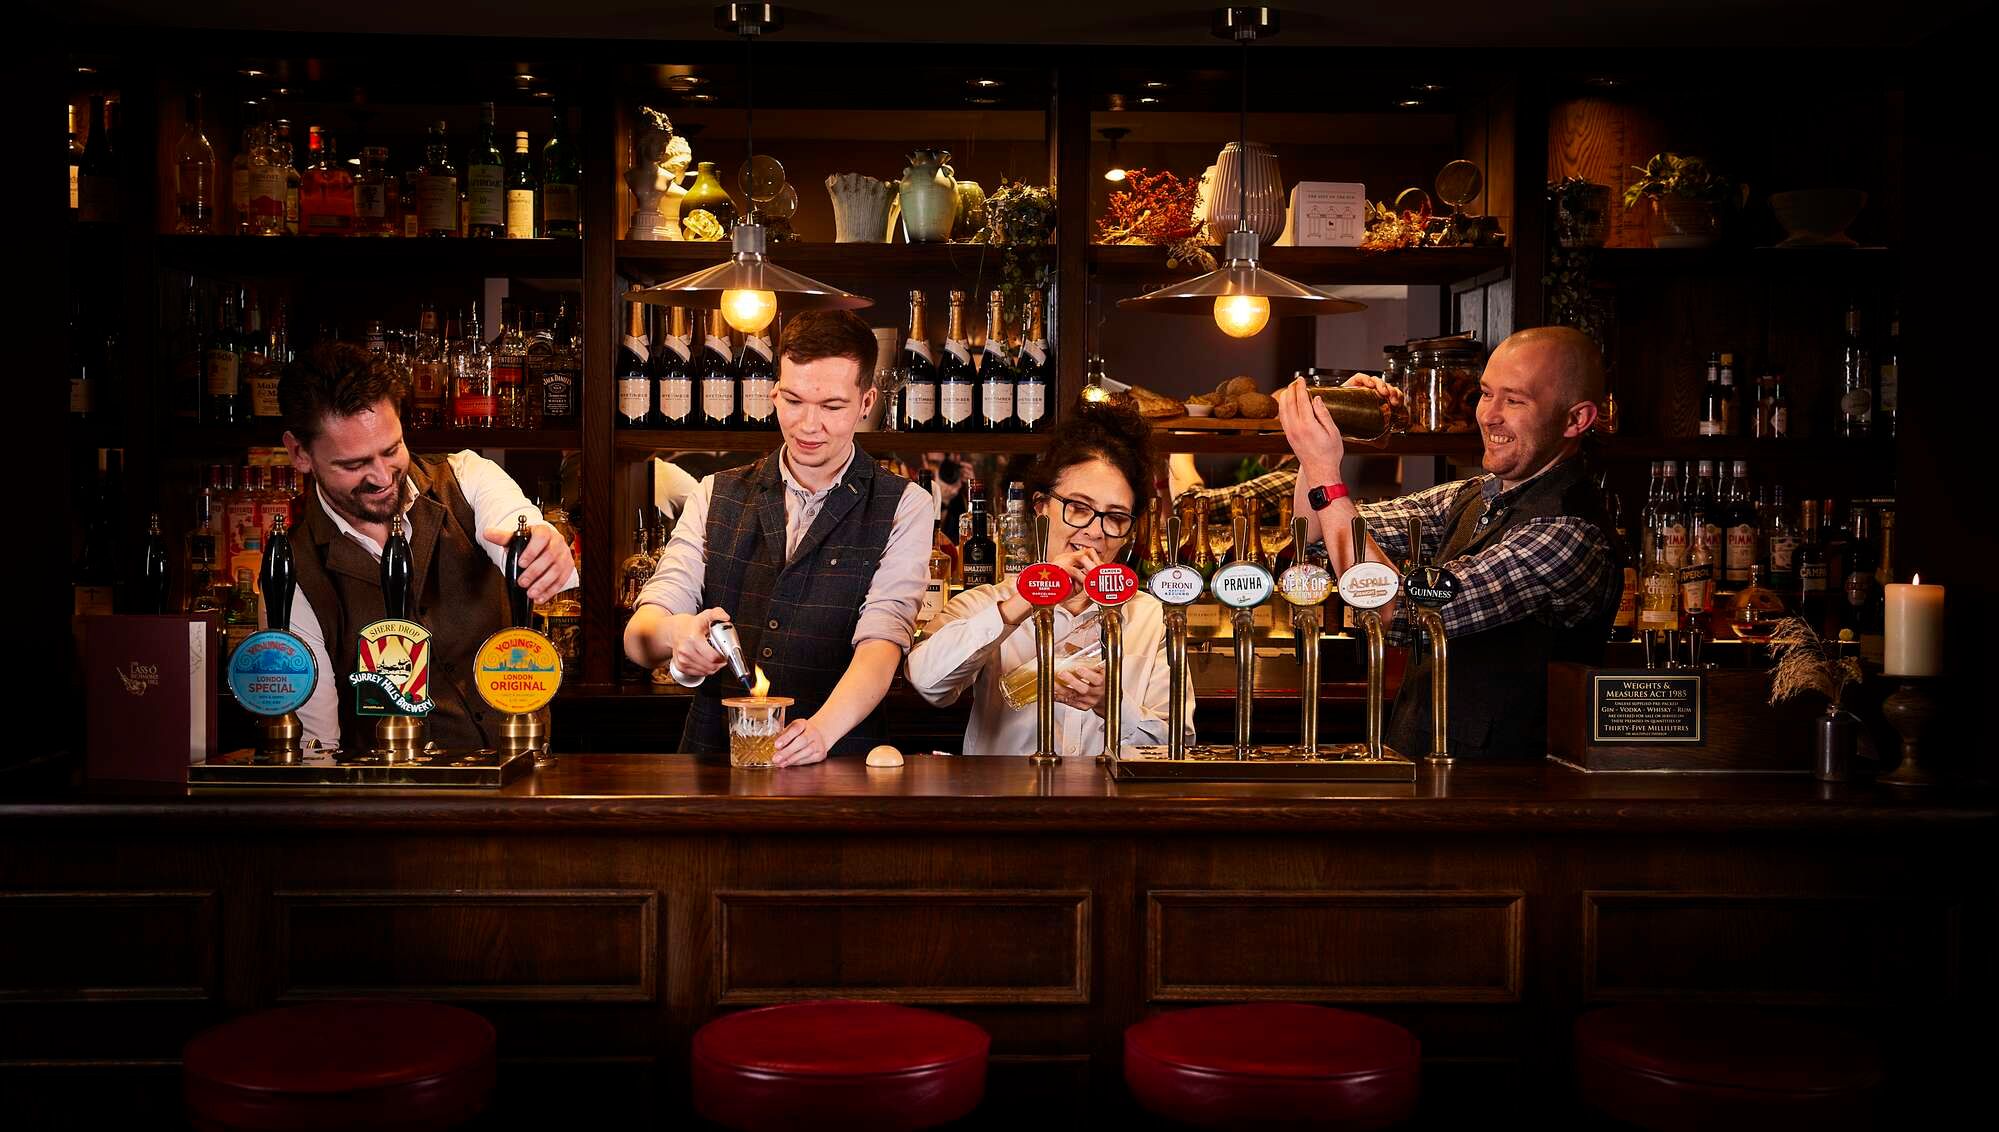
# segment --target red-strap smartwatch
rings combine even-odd
[[[1308,493],[1308,501],[1314,511],[1321,511],[1328,507],[1334,500],[1347,497],[1349,488],[1343,483],[1312,487]]]

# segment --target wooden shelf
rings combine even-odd
[[[1314,284],[1369,284],[1448,285],[1511,269],[1511,248],[1434,248],[1373,252],[1337,247],[1274,247],[1264,249],[1260,262],[1264,266],[1299,281]],[[1166,264],[1166,248],[1132,245],[1092,245],[1089,250],[1090,269],[1100,277],[1161,282],[1198,275],[1199,270],[1184,265],[1170,269]],[[1210,249],[1220,261],[1219,249]]]
[[[513,430],[436,429],[407,431],[405,437],[408,447],[417,452],[445,452],[466,449],[503,449],[545,451],[561,451],[581,448],[580,429]],[[238,452],[251,447],[277,447],[281,442],[282,428],[274,424],[269,426],[193,426],[175,429],[167,435],[169,450],[187,454]]]
[[[1046,446],[1046,433],[943,433],[865,432],[855,435],[859,446],[872,455],[907,454],[935,451],[1012,454],[1037,452]],[[777,430],[733,430],[665,429],[661,430],[620,430],[614,435],[621,454],[631,456],[660,451],[765,452],[775,450],[782,438]]]
[[[786,242],[770,245],[766,255],[773,262],[806,275],[827,279],[918,276],[973,276],[982,272],[996,281],[1000,271],[1001,249],[990,245],[964,243],[894,244],[837,244]],[[727,260],[732,251],[728,242],[644,241],[619,240],[615,248],[620,272],[628,276],[656,282]]]
[[[1155,431],[1154,445],[1159,451],[1204,454],[1262,454],[1291,452],[1291,446],[1281,431],[1233,433],[1219,432],[1177,432]],[[1354,456],[1422,456],[1477,457],[1483,449],[1478,434],[1400,434],[1372,444],[1349,442],[1347,452]]]
[[[1707,438],[1621,435],[1593,441],[1593,455],[1606,460],[1745,460],[1755,464],[1806,464],[1843,465],[1857,468],[1892,467],[1895,457],[1894,442],[1882,440],[1846,441],[1830,437],[1769,440],[1746,437]]]
[[[580,278],[582,274],[583,241],[570,239],[517,240],[454,238],[417,239],[395,238],[264,238],[244,236],[162,236],[158,237],[159,259],[167,266],[212,274],[299,274],[384,276],[464,276],[538,278]]]
[[[1636,279],[1680,275],[1778,275],[1865,274],[1893,272],[1897,261],[1894,250],[1883,247],[1829,247],[1795,248],[1722,246],[1694,249],[1610,248],[1596,250],[1592,260],[1593,273],[1607,279]]]

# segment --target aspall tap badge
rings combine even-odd
[[[1378,562],[1363,560],[1356,563],[1340,576],[1338,587],[1342,600],[1355,609],[1368,610],[1381,608],[1396,598],[1400,585],[1400,576],[1393,568]]]
[[[475,657],[475,687],[484,702],[497,711],[508,714],[531,714],[547,706],[559,688],[563,671],[560,656],[555,644],[537,630],[511,626],[488,636]]]
[[[1295,606],[1306,607],[1323,604],[1332,593],[1333,585],[1330,573],[1315,562],[1301,561],[1286,569],[1277,579],[1277,589],[1286,601]]]
[[[347,675],[349,683],[356,688],[358,713],[365,716],[411,715],[426,716],[435,706],[430,690],[431,632],[411,620],[387,618],[369,624],[360,631],[357,670]]]
[[[1139,592],[1139,580],[1136,572],[1124,564],[1114,562],[1101,564],[1093,568],[1085,575],[1084,588],[1091,600],[1099,605],[1116,606],[1124,604]]]
[[[1056,606],[1073,594],[1073,583],[1067,572],[1052,563],[1040,562],[1031,565],[1022,570],[1015,587],[1023,599],[1038,607]]]
[[[244,640],[230,657],[227,676],[228,685],[233,695],[246,710],[259,716],[276,717],[295,712],[309,700],[317,680],[317,666],[313,655],[301,639],[286,631],[267,629],[253,634]]]
[[[1410,569],[1403,577],[1402,584],[1404,591],[1412,602],[1430,608],[1439,608],[1455,600],[1461,589],[1461,581],[1449,570],[1436,566],[1417,566]]]
[[[1246,609],[1261,605],[1271,597],[1275,588],[1275,581],[1269,571],[1252,562],[1240,561],[1226,566],[1216,572],[1211,585],[1218,601],[1235,609]]]

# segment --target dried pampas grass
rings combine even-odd
[[[1775,658],[1770,704],[1775,705],[1808,693],[1822,695],[1831,706],[1839,707],[1846,686],[1860,681],[1862,675],[1857,658],[1841,655],[1840,642],[1826,642],[1808,622],[1801,618],[1791,617],[1779,622],[1768,644]]]

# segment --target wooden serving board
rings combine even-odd
[[[1282,432],[1282,426],[1276,418],[1247,419],[1243,418],[1217,419],[1210,417],[1199,418],[1188,416],[1151,422],[1154,429],[1208,432]]]

